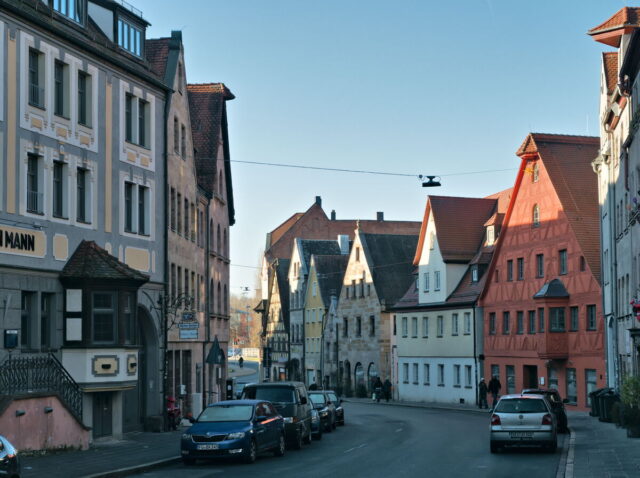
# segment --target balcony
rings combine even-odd
[[[541,359],[550,360],[563,360],[568,359],[569,354],[568,345],[568,333],[556,333],[548,332],[544,334],[540,334],[537,336],[538,342],[538,355]]]

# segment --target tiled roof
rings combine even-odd
[[[312,259],[314,263],[318,282],[318,286],[325,306],[329,306],[332,295],[340,296],[343,278],[347,265],[349,259],[349,255],[314,255]]]
[[[149,280],[148,276],[136,270],[121,262],[116,258],[100,247],[93,241],[87,241],[83,240],[69,259],[61,272],[60,277],[64,279],[114,280],[136,281],[143,284]]]
[[[476,301],[484,288],[488,273],[485,271],[477,282],[472,282],[472,269],[470,265],[454,291],[450,295],[447,299],[447,304],[451,304],[472,303]]]
[[[567,290],[562,281],[556,278],[544,284],[540,290],[533,296],[534,299],[549,298],[567,298],[570,296]]]
[[[169,45],[172,38],[166,37],[162,38],[154,39],[146,39],[144,43],[145,47],[145,55],[151,69],[159,78],[164,79],[166,71],[167,61],[169,53]]]
[[[288,332],[289,328],[289,291],[288,272],[290,263],[290,259],[278,259],[276,266],[276,276],[279,292],[281,305],[281,309],[285,327]]]
[[[623,7],[611,17],[601,24],[589,30],[587,33],[597,41],[618,48],[620,45],[620,39],[623,34],[628,33],[640,26],[640,8],[636,7]]]
[[[506,189],[488,196],[484,199],[498,199],[497,207],[495,212],[499,214],[503,214],[507,211],[513,191],[513,187]]]
[[[599,137],[594,137],[531,133],[516,154],[521,155],[537,153],[547,169],[550,179],[562,205],[565,214],[580,246],[583,254],[596,280],[600,281],[600,229],[597,178],[591,167],[591,162],[598,154],[600,143]]]
[[[310,265],[310,259],[311,255],[321,256],[324,255],[339,255],[341,252],[337,240],[320,240],[300,239],[299,243],[301,250],[303,263],[308,268]]]
[[[270,233],[271,239],[271,244],[273,244],[279,240],[285,232],[287,232],[293,225],[298,220],[305,214],[303,213],[295,213]]]
[[[606,83],[607,90],[608,94],[612,94],[615,89],[617,85],[618,79],[618,52],[604,52],[603,55],[603,64]]]
[[[415,285],[415,282],[412,282],[409,286],[405,294],[394,304],[393,309],[410,309],[414,308],[419,307],[419,292]]]
[[[373,281],[378,297],[386,302],[387,307],[392,307],[405,293],[409,284],[414,281],[413,273],[414,267],[412,261],[418,241],[418,235],[369,234],[365,233],[359,233],[365,255],[372,274]]]

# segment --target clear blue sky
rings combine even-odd
[[[417,178],[324,172],[232,163],[232,171],[237,223],[231,230],[231,293],[239,294],[242,287],[255,287],[256,270],[239,266],[257,266],[267,233],[295,212],[306,210],[318,194],[327,213],[335,208],[338,218],[375,218],[376,211],[384,211],[386,219],[421,221],[427,194],[482,197],[512,186],[519,160],[514,153],[530,131],[563,134],[598,135],[598,107],[601,52],[611,49],[594,41],[585,33],[624,6],[639,6],[639,1],[603,0],[460,0],[455,2],[418,0],[306,0],[182,0],[128,0],[151,22],[148,37],[168,36],[171,30],[182,30],[186,54],[186,69],[188,82],[224,82],[238,98],[228,104],[232,160],[283,163],[442,176],[442,188],[422,189]],[[507,169],[500,172],[467,173]]]

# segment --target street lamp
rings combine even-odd
[[[422,187],[437,187],[441,186],[441,182],[440,184],[441,179],[439,176],[429,175],[425,176],[421,175],[418,176],[422,183]],[[426,181],[423,179],[427,179]]]

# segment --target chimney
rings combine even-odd
[[[322,203],[321,196],[316,196],[315,199],[315,204],[316,204],[321,207],[322,205]]]
[[[336,220],[336,214],[335,210],[332,210],[331,213],[331,220],[334,221]]]
[[[377,214],[377,221],[384,221],[384,212],[378,211]]]
[[[340,254],[345,255],[349,254],[349,236],[347,235],[338,235],[338,242],[340,249]]]

